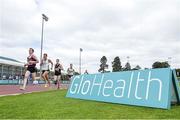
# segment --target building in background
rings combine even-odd
[[[5,56],[0,56],[0,84],[19,84],[20,82],[23,78],[25,68],[24,67],[24,63],[21,62],[12,58],[4,57]]]
[[[10,79],[18,79],[22,78],[22,77],[24,73],[24,68],[25,70],[24,66],[24,63],[23,63],[19,61],[14,59],[1,56],[0,57],[0,76],[1,80]]]

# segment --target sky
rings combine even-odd
[[[94,73],[98,72],[101,57],[106,55],[109,66],[109,70],[111,70],[112,62],[115,57],[119,56],[123,67],[128,60],[133,68],[137,65],[139,65],[143,68],[151,68],[153,63],[156,61],[167,61],[171,64],[172,68],[180,68],[180,0],[0,0],[0,56],[10,57],[20,61],[25,62],[28,55],[28,48],[35,48],[35,55],[40,59],[40,49],[42,17],[42,12],[49,17],[48,21],[44,23],[44,36],[43,53],[47,53],[49,58],[55,63],[55,59],[59,58],[65,70],[66,70],[70,63],[74,64],[75,71],[79,71],[79,49],[82,48],[83,52],[81,53],[82,59],[82,73],[87,69],[89,73]],[[126,59],[128,55],[130,59]]]

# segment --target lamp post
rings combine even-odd
[[[171,64],[170,66],[172,57],[168,57],[168,63],[171,68]]]
[[[80,48],[79,61],[79,74],[81,74],[81,53],[83,50],[84,49]]]
[[[42,59],[42,55],[43,45],[43,41],[44,27],[44,19],[47,23],[48,19],[48,17],[44,14],[42,14],[42,25],[41,38],[41,47],[40,58],[40,62]],[[40,64],[40,66],[40,81],[41,79],[42,68]]]
[[[130,57],[128,55],[127,57],[127,61],[129,64],[129,61]]]

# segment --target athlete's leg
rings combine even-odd
[[[70,75],[68,75],[68,79],[70,82],[71,77],[70,79]]]
[[[36,77],[36,72],[33,72],[32,75],[33,85],[37,84],[35,83]]]
[[[56,86],[57,83],[57,75],[54,75],[54,80]]]
[[[47,81],[45,76],[45,72],[43,72],[42,74],[42,78],[46,81],[45,82]]]
[[[23,83],[23,86],[20,87],[21,90],[25,90],[27,82],[27,80],[30,74],[30,71],[26,71]]]
[[[42,72],[42,78],[44,79],[45,83],[45,87],[48,87],[47,81],[45,76],[45,72],[46,71]]]
[[[50,82],[48,74],[50,72],[46,71],[45,72],[45,77],[48,82],[48,83],[50,87]]]
[[[58,75],[57,78],[57,89],[61,88],[60,87],[60,75]]]
[[[32,73],[32,80],[34,81],[36,77],[36,73],[34,73],[36,72]]]

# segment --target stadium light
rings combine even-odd
[[[79,74],[81,74],[81,53],[83,50],[84,49],[80,48],[80,52],[79,59]]]
[[[130,57],[128,55],[127,58],[127,62],[129,62]]]
[[[168,57],[168,63],[170,66],[171,67],[170,63],[171,65],[171,61],[172,57]]]
[[[41,39],[41,46],[40,59],[41,62],[42,56],[43,45],[43,41],[44,29],[44,20],[47,22],[49,18],[44,14],[42,14],[42,26]],[[40,81],[41,79],[42,68],[40,64],[40,66]]]

